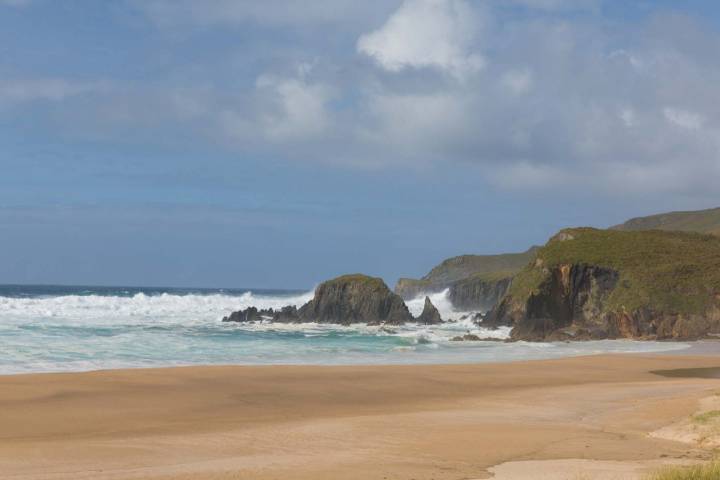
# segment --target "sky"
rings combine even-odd
[[[341,273],[360,272],[382,277],[391,285],[400,276],[420,277],[444,257],[521,251],[543,242],[563,226],[606,227],[643,214],[720,206],[720,2],[657,0],[308,0],[0,0],[0,283],[216,287],[307,288]]]

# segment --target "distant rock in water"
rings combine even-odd
[[[273,309],[259,310],[252,306],[243,310],[237,311],[228,316],[223,318],[222,322],[253,322],[260,321],[264,319],[272,319],[274,315]]]
[[[428,296],[425,297],[424,307],[421,315],[417,318],[417,322],[421,324],[430,325],[439,324],[443,322],[439,312],[433,304]]]
[[[390,290],[382,279],[359,274],[352,274],[343,276],[324,282],[317,287],[314,298],[309,302],[299,309],[299,316],[305,320],[326,323],[348,324],[355,323],[400,325],[414,320],[401,297]]]
[[[274,311],[272,308],[259,310],[255,307],[250,306],[244,310],[234,312],[230,315],[223,318],[222,322],[248,322],[269,321],[285,323],[301,322],[296,306],[285,306],[280,310]]]
[[[263,320],[285,323],[311,322],[348,325],[354,323],[401,325],[407,322],[412,322],[413,318],[401,297],[393,293],[381,279],[359,274],[343,276],[324,282],[317,287],[314,298],[299,309],[293,306],[287,306],[278,311],[270,309],[258,310],[254,307],[233,313],[222,321],[243,322],[251,322]]]

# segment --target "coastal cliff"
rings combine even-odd
[[[465,279],[459,280],[449,286],[449,298],[454,307],[461,310],[480,310],[485,311],[489,310],[497,304],[507,293],[512,282],[512,277],[505,274],[496,275],[488,274],[486,275],[475,275]]]
[[[613,338],[658,339],[696,339],[720,333],[720,237],[691,233],[655,231],[619,231],[579,228],[563,230],[538,251],[536,260],[516,276],[506,296],[488,314],[483,323],[489,326],[509,325],[513,327],[511,337],[516,340],[592,339]]]
[[[292,305],[279,310],[266,309],[258,311],[254,306],[234,313],[222,319],[226,322],[250,322],[266,320],[283,323],[292,323],[311,322],[347,325],[354,323],[400,325],[414,320],[401,297],[393,293],[381,279],[360,274],[354,274],[343,276],[321,283],[316,289],[313,299],[298,309]]]
[[[527,252],[495,255],[466,255],[450,258],[435,267],[427,274],[420,279],[403,278],[399,279],[394,289],[395,293],[407,300],[412,299],[427,293],[434,293],[449,289],[449,296],[451,301],[456,308],[468,310],[487,310],[497,303],[504,295],[509,287],[513,275],[519,271],[532,260],[537,247],[532,247]]]

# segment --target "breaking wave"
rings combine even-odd
[[[300,306],[312,298],[313,292],[229,291],[192,291],[173,289],[123,289],[68,287],[0,287],[0,373],[15,373],[210,364],[345,364],[456,363],[504,361],[620,351],[658,351],[683,348],[683,344],[611,341],[570,344],[533,344],[520,342],[509,344],[495,341],[455,342],[454,337],[471,333],[483,338],[503,339],[509,335],[509,329],[487,330],[474,323],[469,312],[455,311],[448,299],[447,291],[430,294],[431,299],[443,318],[452,322],[431,326],[412,324],[388,327],[359,324],[343,326],[312,323],[282,324],[267,322],[253,324],[223,323],[220,319],[231,312],[251,306],[276,309],[286,305]],[[413,315],[419,315],[423,308],[424,296],[406,302]]]

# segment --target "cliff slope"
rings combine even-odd
[[[513,339],[540,340],[553,339],[624,338],[691,339],[720,333],[720,238],[710,235],[683,232],[598,230],[590,228],[564,229],[538,251],[536,259],[515,277],[506,297],[489,313],[485,321],[490,325],[511,325]]]
[[[498,302],[506,292],[512,277],[533,259],[537,247],[533,247],[526,252],[494,255],[466,255],[450,258],[435,267],[427,274],[420,279],[401,278],[396,285],[394,292],[406,299],[412,299],[424,293],[438,292],[450,288],[450,299],[455,307],[463,309],[489,309]]]
[[[692,211],[684,211],[664,213],[650,216],[633,218],[620,225],[612,226],[611,229],[628,231],[649,230],[686,231],[693,232],[708,233],[720,235],[720,208],[715,208],[706,210]]]

